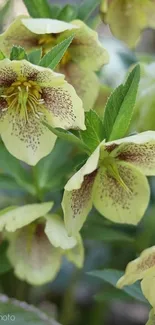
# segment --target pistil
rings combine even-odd
[[[42,115],[44,115],[43,111],[44,107],[44,99],[41,98],[42,92],[41,88],[40,87],[36,82],[32,81],[28,81],[25,79],[20,79],[15,82],[8,88],[7,88],[1,96],[1,97],[5,99],[7,103],[7,107],[2,110],[3,111],[12,110],[16,111],[26,124],[27,122],[28,124],[30,114],[32,114],[39,119]]]
[[[104,159],[103,158],[102,165],[105,166],[110,176],[111,176],[123,187],[125,191],[130,192],[130,190],[123,180],[121,176],[120,175],[115,159],[115,158],[109,156]]]

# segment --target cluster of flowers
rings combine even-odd
[[[78,172],[66,184],[62,202],[64,221],[58,216],[50,213],[53,202],[32,204],[21,207],[7,209],[1,212],[0,219],[0,231],[4,232],[10,243],[8,255],[18,277],[36,285],[42,284],[54,278],[60,267],[63,254],[78,267],[82,267],[84,258],[83,244],[79,232],[93,205],[104,216],[114,222],[136,224],[140,221],[149,203],[150,191],[146,176],[155,175],[155,132],[150,131],[111,142],[102,141]],[[59,127],[63,129],[85,129],[85,111],[92,109],[99,92],[100,83],[95,73],[103,64],[108,63],[108,54],[99,42],[97,34],[82,22],[77,20],[70,23],[49,19],[34,19],[27,17],[18,17],[8,29],[0,37],[0,49],[9,56],[12,44],[23,46],[27,52],[37,48],[42,48],[42,54],[46,53],[54,46],[58,44],[74,32],[75,36],[72,42],[57,68],[56,73],[50,69],[34,65],[26,60],[12,61],[6,58],[0,61],[0,131],[1,137],[8,151],[17,158],[31,165],[35,165],[40,159],[49,154],[55,145],[56,137],[45,125],[43,121],[55,128]],[[155,263],[154,252],[150,249],[137,261],[127,269],[127,276],[121,280],[118,285],[130,284],[136,280],[145,277],[143,281],[143,290],[146,296],[152,301],[154,292],[148,291],[148,284],[153,273]]]

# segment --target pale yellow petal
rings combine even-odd
[[[151,309],[151,310],[149,314],[149,319],[147,323],[145,324],[148,325],[154,325],[155,323],[155,314],[154,309]]]
[[[53,214],[45,216],[47,221],[46,220],[45,232],[49,240],[54,247],[59,247],[63,249],[64,250],[72,248],[77,245],[77,239],[74,237],[69,237],[67,234],[64,223],[60,216]]]
[[[143,2],[141,5],[139,1],[135,0],[129,1],[131,0],[113,0],[109,5],[108,10],[106,16],[106,21],[110,26],[111,30],[115,37],[120,39],[128,44],[129,47],[134,47],[137,42],[139,39],[141,30],[147,25],[147,19],[145,9],[145,5],[146,1],[141,1]]]
[[[37,46],[38,48],[39,35],[33,33],[28,29],[26,28],[22,22],[22,18],[26,16],[18,16],[13,22],[4,33],[0,35],[0,47],[1,51],[5,53],[8,57],[10,53],[10,51],[13,45],[24,47],[24,49],[29,51],[35,49]]]
[[[122,139],[107,143],[107,150],[109,145],[110,146],[109,148],[113,146],[112,155],[116,157],[119,160],[125,161],[130,163],[136,167],[143,173],[146,175],[155,175],[155,132],[153,131],[147,131],[134,136],[132,136]]]
[[[13,65],[12,63],[13,62],[8,59],[6,57],[4,60],[0,60],[0,87],[6,87],[11,86],[12,83],[15,82],[18,77],[18,70],[14,63]]]
[[[77,95],[74,89],[71,85],[64,81],[64,83],[60,86],[55,85],[51,83],[51,86],[47,87],[47,86],[42,88],[43,93],[43,97],[46,106],[51,115],[52,119],[52,126],[55,127],[60,127],[64,129],[80,129],[84,130],[85,129],[85,125],[84,121],[85,119],[83,105],[81,100]]]
[[[42,285],[50,281],[54,280],[60,268],[61,264],[61,251],[52,246],[45,234],[40,230],[31,237],[31,229],[28,227],[26,227],[21,230],[16,232],[16,236],[13,236],[12,240],[10,240],[10,244],[8,253],[8,257],[10,261],[14,268],[15,273],[18,278],[31,284],[32,285]]]
[[[148,248],[142,252],[140,256],[136,259],[130,262],[127,266],[125,271],[125,275],[119,279],[119,280],[117,283],[117,287],[122,288],[123,286],[130,285],[137,281],[138,280],[143,279],[146,275],[155,270],[155,246]]]
[[[72,62],[68,64],[62,69],[61,67],[62,74],[63,72],[66,76],[66,80],[71,84],[72,84],[76,91],[78,95],[81,99],[83,103],[84,109],[86,111],[88,111],[93,108],[95,102],[99,93],[100,85],[98,78],[94,72],[90,70],[87,70],[83,68],[78,64]]]
[[[18,229],[23,227],[42,217],[48,213],[51,209],[54,203],[50,202],[45,202],[47,203],[29,204],[24,206],[18,207],[8,211],[5,210],[0,212],[0,231],[4,230],[4,229],[8,231],[9,232],[13,232]]]
[[[103,140],[88,159],[87,161],[79,171],[72,176],[65,186],[65,189],[68,191],[80,189],[81,186],[83,182],[85,176],[90,174],[94,172],[97,169],[100,157],[100,148],[105,145],[105,140]]]
[[[108,63],[109,61],[109,56],[107,52],[99,41],[97,32],[88,27],[85,23],[79,20],[76,20],[72,22],[72,23],[80,27],[76,32],[72,43],[69,49],[70,52],[72,56],[74,62],[80,63],[80,65],[86,69],[93,70],[91,71],[96,71],[100,69],[103,65]]]
[[[155,291],[155,270],[150,270],[146,276],[145,275],[142,281],[141,280],[141,285],[142,291],[144,295],[149,302],[153,307],[155,310],[155,293],[154,295]]]
[[[63,21],[55,19],[43,18],[29,18],[23,19],[25,18],[21,19],[21,20],[24,26],[30,31],[35,34],[58,34],[67,30],[73,30],[78,28],[79,27],[74,24]]]
[[[56,141],[57,137],[34,116],[29,119],[28,123],[26,123],[17,115],[12,112],[9,114],[5,115],[5,117],[0,119],[0,124],[1,136],[4,143],[8,151],[14,156],[30,165],[35,165],[42,158],[50,153],[54,146]]]
[[[65,252],[65,255],[69,261],[75,264],[78,268],[82,268],[84,263],[84,248],[82,239],[80,235],[81,234],[78,234],[77,239],[78,243],[77,244],[74,248],[70,249]]]
[[[90,211],[92,207],[92,190],[96,174],[96,170],[95,172],[88,175],[84,177],[84,180],[80,188],[80,189],[73,190],[69,191],[65,190],[64,193],[62,203],[62,209],[63,207],[65,225],[69,236],[76,236],[81,228],[86,219],[88,214]]]
[[[120,177],[121,181],[115,179],[108,171],[105,167],[100,167],[96,177],[93,189],[93,203],[98,211],[105,217],[113,222],[122,223],[132,224],[136,225],[142,218],[147,207],[149,202],[150,192],[148,182],[145,176],[137,169],[131,165],[127,163],[123,162],[117,162],[118,173]]]

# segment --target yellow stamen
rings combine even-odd
[[[35,115],[35,117],[40,118],[41,115],[44,115],[44,100],[42,97],[42,91],[40,86],[34,81],[28,80],[22,77],[20,78],[14,82],[12,84],[9,88],[5,89],[1,97],[6,99],[7,103],[7,107],[2,110],[4,111],[9,110],[13,110],[22,118],[25,123],[27,123],[31,114]]]

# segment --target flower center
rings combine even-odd
[[[45,35],[41,35],[37,44],[42,46],[43,56],[47,53],[53,48],[51,47],[57,46],[55,45],[59,44],[58,39],[59,34],[43,34]],[[70,50],[67,50],[64,55],[59,64],[59,68],[64,67],[70,60],[71,62],[71,55],[69,51]]]
[[[44,101],[42,98],[42,92],[41,88],[36,82],[31,80],[29,82],[26,78],[20,77],[22,78],[17,79],[17,81],[13,82],[9,88],[5,89],[4,88],[3,94],[0,96],[5,99],[7,103],[7,107],[2,110],[4,111],[9,110],[13,111],[13,110],[27,123],[29,119],[29,115],[33,114],[35,117],[39,118],[43,115],[44,115],[43,111],[44,107]]]

